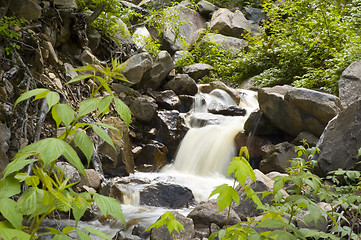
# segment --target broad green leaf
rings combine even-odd
[[[37,210],[37,206],[40,202],[43,196],[43,191],[42,191],[39,189],[34,187],[30,187],[22,194],[18,200],[17,205],[17,209],[22,213],[25,215],[29,215],[33,213],[33,212]]]
[[[79,106],[78,118],[82,118],[81,117],[86,115],[90,113],[95,111],[98,107],[101,100],[98,98],[90,98],[81,102]]]
[[[28,234],[22,231],[17,229],[13,229],[9,223],[4,222],[0,222],[0,238],[2,238],[4,240],[15,240],[13,239],[20,240],[29,240],[31,236]]]
[[[63,234],[67,234],[76,229],[74,228],[76,227],[67,226],[63,228],[62,231]]]
[[[23,152],[33,152],[38,154],[40,158],[44,163],[45,167],[46,167],[52,162],[56,160],[62,155],[63,151],[63,145],[64,141],[54,138],[46,138],[34,143],[27,146],[20,150]]]
[[[14,109],[18,103],[25,100],[37,95],[45,92],[49,92],[49,90],[44,88],[37,88],[39,89],[34,89],[26,92],[19,97],[15,102],[14,105]]]
[[[25,179],[25,183],[29,186],[35,187],[39,185],[40,182],[38,177],[36,176],[29,176]]]
[[[217,200],[219,211],[220,212],[224,209],[231,206],[232,201],[234,201],[238,204],[240,200],[238,193],[233,187],[226,185],[228,184],[225,184],[218,186],[214,189],[210,195],[210,197],[211,197],[216,194],[219,194],[217,198]]]
[[[48,111],[56,104],[59,102],[60,98],[59,94],[56,92],[50,92],[46,95],[46,99],[48,104]]]
[[[94,228],[90,227],[83,227],[85,228],[82,228],[90,233],[102,238],[108,240],[112,240],[111,238],[104,233]]]
[[[91,199],[91,197],[89,193],[85,192],[86,193],[81,193],[76,195],[75,199],[73,202],[72,210],[73,212],[74,218],[76,221],[76,226],[81,218],[84,214],[86,210],[86,209],[91,207],[91,202],[90,204],[89,199]]]
[[[115,217],[123,222],[124,226],[126,224],[122,209],[120,204],[116,199],[109,197],[97,194],[94,194],[93,199],[94,197],[95,202],[99,208],[103,215],[107,216],[108,215]]]
[[[91,74],[82,74],[80,75],[79,75],[67,82],[65,85],[76,82],[89,78],[90,78],[94,76]],[[77,71],[82,71],[84,70],[80,70],[80,68],[78,69],[74,69]],[[91,69],[86,69],[89,70],[93,70]]]
[[[86,176],[85,172],[84,167],[79,157],[74,149],[67,143],[63,141],[63,154],[64,156],[70,164],[71,164],[84,176]]]
[[[65,104],[57,104],[56,107],[56,112],[58,116],[62,121],[65,125],[66,128],[68,128],[71,124],[75,117],[74,118],[75,113],[74,111],[69,105]]]
[[[124,102],[117,98],[114,99],[115,107],[115,108],[118,114],[125,123],[126,123],[127,127],[129,127],[131,120],[131,111],[127,105]]]
[[[269,233],[271,234],[268,234],[268,237],[272,239],[287,240],[298,240],[296,239],[298,238],[291,234],[291,233],[280,230],[276,230]]]
[[[7,219],[16,229],[21,229],[22,227],[22,225],[23,215],[16,209],[17,203],[13,200],[9,198],[0,198],[0,211],[1,215]]]
[[[76,131],[75,135],[74,136],[74,142],[76,147],[80,147],[79,148],[83,153],[87,159],[89,165],[92,156],[94,152],[94,148],[93,143],[89,136],[83,131]]]
[[[38,161],[38,159],[27,159],[28,157],[33,156],[33,153],[22,153],[22,154],[18,152],[13,161],[10,162],[6,167],[3,174],[6,176],[12,173],[19,171],[25,167],[26,166],[34,162]]]
[[[257,224],[257,227],[262,228],[280,228],[284,227],[285,223],[282,222],[282,221],[275,219],[265,219],[267,220],[262,220],[261,222]]]
[[[76,231],[80,240],[92,240],[90,236],[86,233],[81,230],[77,229],[76,230]]]
[[[56,109],[56,104],[52,109],[51,111],[52,115],[53,118],[56,123],[56,127],[58,131],[60,125],[62,121],[59,116]]]
[[[235,174],[235,178],[244,186],[247,177],[249,177],[255,182],[256,182],[256,178],[252,167],[250,165],[248,161],[243,157],[235,157],[230,163],[227,171],[227,175],[229,175],[233,173]]]
[[[92,128],[96,134],[100,137],[106,142],[110,145],[115,149],[115,148],[114,144],[112,140],[108,134],[105,130],[95,125],[91,125]]]
[[[169,212],[166,212],[162,215],[161,215],[160,219],[148,227],[145,231],[148,231],[153,228],[158,228],[164,225],[166,225],[170,234],[171,233],[175,230],[179,233],[179,231],[180,229],[184,231],[184,228],[182,224],[178,221],[177,221],[172,213],[168,211]]]
[[[244,191],[247,197],[248,198],[252,199],[252,201],[258,206],[256,207],[261,207],[263,205],[256,193],[255,193],[251,187],[247,186],[245,186],[244,189]]]
[[[100,86],[97,88],[100,89],[102,87],[104,87],[107,92],[111,95],[113,96],[113,93],[109,86],[107,82],[104,78],[99,76],[95,76],[98,80],[100,82]]]
[[[105,97],[101,100],[101,101],[99,105],[98,112],[98,114],[103,116],[104,115],[109,111],[109,107],[114,97],[110,95],[109,95]]]
[[[9,176],[2,178],[0,181],[0,199],[3,198],[8,198],[20,193],[21,192],[21,188],[20,184],[18,180],[11,176]]]
[[[170,220],[169,221],[167,224],[168,231],[171,233],[175,230],[179,233],[179,229],[180,230],[186,231],[185,230],[182,224],[178,221],[174,219]]]
[[[273,193],[274,195],[278,192],[284,187],[284,183],[283,179],[279,179],[275,181],[274,184],[273,189]]]
[[[117,131],[120,136],[120,132],[119,129],[109,124],[104,123],[100,122],[95,122],[96,125],[111,129]]]

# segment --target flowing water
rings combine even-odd
[[[246,109],[246,116],[225,116],[217,114],[212,114],[208,112],[209,106],[236,106],[235,101],[231,98],[229,94],[222,90],[216,89],[209,94],[197,93],[193,110],[186,114],[185,119],[190,128],[180,145],[174,163],[163,168],[160,172],[152,173],[137,172],[129,177],[145,181],[145,184],[123,185],[124,191],[128,193],[124,200],[124,214],[128,222],[136,224],[140,224],[146,227],[157,220],[159,216],[163,213],[174,209],[159,208],[139,205],[139,191],[148,185],[160,182],[172,183],[187,187],[192,190],[194,196],[197,202],[206,201],[212,191],[215,187],[224,183],[231,185],[234,181],[225,177],[228,164],[237,153],[234,141],[235,136],[242,130],[245,121],[251,112],[258,108],[258,103],[256,93],[252,91],[238,90],[241,100],[237,107]],[[178,209],[178,211],[186,216],[192,209]],[[204,125],[208,120],[208,124]]]

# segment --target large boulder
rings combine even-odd
[[[155,93],[155,98],[157,103],[159,107],[167,110],[174,110],[179,108],[181,104],[180,98],[171,90],[166,90],[164,91]]]
[[[185,74],[177,74],[173,79],[168,82],[163,86],[165,90],[172,90],[178,95],[194,95],[198,92],[198,88],[196,83],[194,79],[192,79],[189,75]]]
[[[167,159],[166,155],[168,151],[168,149],[162,144],[158,142],[154,141],[155,142],[146,145],[142,148],[139,154],[135,160],[135,166],[136,164],[138,170],[149,171],[156,171],[160,169],[166,165],[167,163]]]
[[[70,8],[76,9],[77,7],[77,1],[75,0],[54,0],[54,5],[59,8],[66,9],[72,9]]]
[[[147,71],[151,69],[153,65],[153,60],[151,56],[148,52],[145,52],[134,55],[126,61],[124,62],[125,66],[126,66],[122,72],[127,79],[129,81],[133,84],[136,84],[140,82]]]
[[[244,40],[239,38],[228,36],[227,36],[220,34],[212,33],[208,33],[201,39],[201,43],[208,42],[216,44],[219,49],[224,50],[235,51],[239,51],[243,50],[248,47],[248,43]]]
[[[245,31],[251,31],[251,26],[247,19],[244,17],[243,13],[238,10],[237,9],[234,13],[229,10],[225,8],[220,8],[215,12],[213,13],[210,25],[211,30],[213,31],[217,31],[221,34],[228,36],[239,37],[241,37],[241,34]]]
[[[217,7],[213,4],[207,1],[203,0],[202,0],[197,3],[198,9],[201,15],[208,19],[210,18],[214,11],[215,12],[217,9]]]
[[[211,65],[202,63],[194,63],[196,64],[189,65],[184,67],[183,70],[184,73],[189,75],[189,76],[195,80],[198,80],[203,78],[204,76],[208,75],[213,68]]]
[[[159,207],[171,208],[175,209],[180,208],[186,208],[191,206],[195,204],[195,200],[193,194],[191,190],[185,187],[178,185],[167,183],[156,183],[158,184],[151,185],[140,191],[140,204],[145,205]]]
[[[361,160],[357,157],[359,149],[361,145],[361,100],[357,100],[346,109],[341,112],[337,117],[330,121],[320,139],[318,146],[321,151],[317,159],[320,174],[325,175],[329,172],[340,168],[345,170],[352,169],[361,170],[361,166],[357,163]]]
[[[347,107],[357,100],[360,99],[361,95],[361,60],[357,60],[359,61],[354,62],[344,70],[339,81],[338,82],[339,92],[339,96],[344,107]]]
[[[11,11],[19,18],[24,18],[31,21],[32,20],[38,20],[41,16],[42,12],[42,8],[41,7],[37,2],[38,1],[26,0],[12,0],[10,1],[9,10]]]
[[[131,111],[134,115],[137,120],[144,123],[148,123],[152,121],[156,115],[156,111],[158,107],[154,99],[148,96],[144,95],[141,96],[136,98],[130,103],[129,107]]]
[[[285,85],[286,86],[278,86],[271,88],[263,88],[259,90],[258,95],[259,107],[266,118],[268,118],[272,125],[278,128],[288,134],[295,137],[302,131],[308,131],[316,136],[320,136],[328,122],[330,120],[340,112],[342,108],[340,100],[336,96],[329,94],[307,89],[293,87]]]

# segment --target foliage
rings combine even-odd
[[[6,44],[5,50],[7,55],[9,55],[10,54],[12,49],[19,49],[20,47],[19,45],[12,41],[13,40],[17,40],[20,36],[20,26],[26,21],[23,19],[18,19],[14,17],[10,17],[4,16],[0,21],[0,40],[5,40],[5,46]]]
[[[324,184],[322,179],[311,172],[315,164],[311,159],[318,152],[318,148],[311,148],[305,143],[306,147],[302,146],[296,148],[298,157],[291,161],[291,167],[287,170],[289,175],[276,177],[273,188],[273,192],[263,191],[262,196],[264,197],[272,193],[273,199],[273,205],[262,204],[255,193],[247,194],[247,197],[252,199],[258,208],[263,211],[263,215],[262,219],[257,221],[253,218],[249,218],[246,222],[242,222],[227,228],[211,234],[210,239],[217,237],[220,239],[310,239],[337,239],[341,238],[356,239],[360,238],[353,231],[357,219],[361,210],[360,206],[361,198],[356,192],[360,187],[360,179],[361,173],[358,171],[350,171],[340,170],[333,172],[329,179],[335,180],[338,184],[338,176],[342,176],[348,184],[346,186],[328,185]],[[247,159],[247,155],[242,158],[242,154],[247,152],[244,148],[239,157],[235,158],[230,164],[228,173],[234,173],[235,178],[240,182],[244,189],[248,188],[243,185],[246,177],[250,177],[255,182],[254,174],[249,165]],[[214,190],[210,195],[219,194],[218,201],[219,210],[229,207],[230,208],[233,201],[238,204],[239,200],[238,194],[233,187],[222,185]],[[332,220],[333,228],[328,232],[323,232],[314,228],[308,227],[311,223],[316,227],[320,222]],[[349,211],[355,212],[354,217],[350,220],[335,210],[340,208]],[[320,207],[320,202],[329,206],[327,210]],[[340,219],[348,223],[348,225],[339,225]],[[284,192],[286,184],[288,186]]]
[[[45,99],[48,105],[48,109],[56,123],[57,130],[62,125],[67,130],[57,138],[46,138],[31,144],[19,150],[13,160],[8,164],[3,173],[3,177],[0,181],[0,212],[8,222],[0,222],[0,237],[6,240],[12,239],[14,235],[21,239],[35,239],[41,226],[41,222],[54,211],[72,212],[76,222],[76,227],[65,227],[62,231],[52,228],[45,228],[49,230],[41,235],[53,234],[55,239],[68,239],[67,234],[71,232],[76,232],[80,239],[89,239],[88,233],[94,234],[105,239],[110,239],[109,237],[95,229],[87,228],[80,229],[77,225],[87,208],[91,208],[91,203],[95,202],[103,215],[110,215],[121,220],[125,224],[124,218],[120,204],[115,199],[94,193],[76,193],[70,188],[77,183],[69,183],[70,178],[64,175],[64,171],[59,169],[55,164],[60,157],[64,158],[86,177],[83,164],[75,151],[70,145],[72,141],[83,152],[89,163],[94,151],[93,144],[86,130],[91,129],[107,143],[114,147],[112,140],[103,128],[109,128],[120,131],[111,126],[100,122],[86,123],[81,121],[82,117],[93,113],[95,117],[104,115],[109,112],[113,102],[115,111],[129,126],[131,115],[129,108],[119,99],[114,96],[108,84],[113,79],[126,80],[120,72],[123,67],[117,60],[112,60],[112,66],[90,65],[76,69],[80,71],[93,71],[93,74],[80,75],[67,83],[76,82],[90,77],[98,79],[100,86],[93,87],[91,97],[81,102],[76,113],[71,106],[60,102],[60,95],[56,92],[41,88],[29,91],[21,95],[14,104],[14,108],[22,101],[35,97],[34,100]],[[21,170],[28,165],[33,170],[25,174]],[[21,183],[26,184],[27,188],[24,192],[20,192]],[[31,225],[22,225],[23,218],[27,218]],[[104,89],[107,93],[104,97],[100,97],[100,89]],[[17,201],[12,199],[19,194]]]
[[[175,230],[179,235],[179,231],[180,229],[184,231],[185,231],[184,227],[183,226],[180,222],[175,219],[174,215],[170,212],[165,212],[167,213],[162,214],[159,220],[154,223],[148,227],[145,231],[148,231],[152,229],[152,228],[156,228],[157,229],[162,226],[167,226],[167,228],[170,234],[172,234],[174,239],[177,239],[175,234]]]

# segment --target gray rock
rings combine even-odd
[[[237,10],[233,13],[229,10],[225,8],[220,8],[212,15],[211,24],[210,22],[210,27],[212,31],[217,31],[221,34],[228,36],[239,37],[241,37],[241,34],[245,31],[251,31],[251,27],[249,22],[239,10]]]
[[[74,166],[69,163],[65,162],[57,162],[55,165],[60,169],[64,171],[65,176],[70,177],[69,182],[72,183],[78,182],[81,181],[81,176],[79,172]]]
[[[65,9],[69,9],[73,8],[75,9],[77,8],[77,4],[76,0],[54,0],[54,5],[59,8]]]
[[[342,107],[340,101],[336,96],[311,90],[300,88],[294,88],[286,85],[284,86],[278,86],[271,88],[264,88],[259,90],[258,94],[258,98],[260,109],[264,115],[268,118],[272,125],[292,136],[296,136],[303,131],[308,131],[316,136],[320,136],[328,122],[330,120],[340,112]]]
[[[43,41],[42,40],[41,45],[44,49],[48,51],[48,55],[49,63],[54,65],[58,64],[59,61],[58,56],[51,42],[47,41]]]
[[[127,79],[129,81],[133,84],[136,84],[140,82],[146,72],[151,69],[153,64],[153,60],[150,54],[146,52],[145,52],[133,56],[126,61],[124,63],[126,67],[124,68],[123,73]]]
[[[360,99],[361,93],[361,60],[359,60],[354,62],[344,70],[339,81],[338,82],[339,94],[342,104],[345,108],[352,104],[356,100]]]
[[[273,171],[277,171],[282,173],[286,173],[285,169],[291,166],[290,160],[298,156],[296,155],[294,147],[296,146],[287,142],[283,142],[275,145],[266,145],[262,147],[263,155],[263,159],[260,163],[259,169],[264,173],[268,173]]]
[[[164,85],[164,89],[168,90],[172,90],[178,95],[194,95],[198,92],[198,88],[196,83],[195,80],[190,77],[186,74],[177,74],[174,79],[170,80],[169,82]]]
[[[203,0],[202,0],[197,3],[198,9],[201,15],[205,16],[208,20],[210,18],[214,11],[216,11],[217,7],[213,4],[207,1]]]
[[[87,36],[89,41],[88,46],[93,52],[99,45],[101,40],[101,35],[98,30],[97,30],[93,28],[88,28],[87,31]]]
[[[142,78],[141,82],[138,84],[139,88],[144,89],[150,88],[154,90],[156,90],[163,85],[163,83],[165,80],[170,71],[174,68],[174,63],[172,58],[168,52],[166,51],[160,51],[153,63],[151,69],[146,72]]]
[[[226,225],[228,213],[228,209],[225,209],[218,213],[218,208],[217,201],[215,200],[210,200],[208,201],[199,203],[188,215],[188,217],[193,219],[195,226],[200,225],[205,225],[209,227],[209,229],[212,223],[216,224],[221,228]],[[240,219],[236,212],[231,208],[228,225],[233,225],[239,222],[241,220]]]
[[[209,42],[217,44],[220,49],[224,50],[235,51],[239,51],[243,50],[248,47],[248,43],[244,40],[239,38],[222,35],[223,34],[207,33],[201,40],[201,42]]]
[[[34,20],[38,20],[41,16],[42,12],[42,8],[41,7],[37,2],[30,0],[12,0],[10,1],[9,10],[10,10],[15,13],[16,17],[20,18],[24,18],[31,21]]]
[[[260,8],[251,8],[245,7],[244,10],[244,16],[253,23],[256,24],[261,24],[261,21],[266,19],[266,15],[264,11]]]
[[[166,91],[159,92],[156,96],[156,101],[159,107],[168,110],[174,110],[179,108],[181,103],[181,102],[178,96],[171,90],[164,90]]]
[[[129,106],[136,119],[142,122],[147,123],[151,122],[154,118],[156,115],[156,111],[158,107],[154,99],[148,96],[143,95],[143,96],[135,98],[130,104]]]
[[[207,110],[208,110],[208,112],[215,114],[220,114],[226,116],[243,116],[246,114],[246,110],[237,106],[231,105],[232,106],[227,106],[219,104],[210,104],[210,105]]]
[[[86,177],[87,177],[85,180],[85,177],[81,175],[81,180],[79,184],[77,185],[80,187],[84,186],[84,185],[92,188],[96,190],[99,189],[101,182],[101,178],[99,173],[93,169],[85,169]]]
[[[172,212],[175,218],[175,220],[179,221],[183,226],[185,230],[180,230],[179,233],[175,232],[175,237],[178,239],[190,240],[193,239],[195,233],[194,229],[193,220],[190,218],[186,217],[181,214],[177,212]],[[162,226],[158,228],[159,229],[154,228],[151,230],[151,234],[150,239],[153,240],[168,240],[173,239],[173,237],[169,232],[167,226]]]
[[[184,67],[183,70],[184,73],[189,75],[192,78],[197,81],[197,80],[201,79],[205,76],[209,74],[212,69],[213,71],[213,67],[210,65],[209,64],[195,63],[196,64],[189,65]]]
[[[150,168],[147,168],[147,171],[157,171],[161,168],[165,166],[167,164],[167,160],[166,155],[168,151],[166,147],[162,144],[157,142],[153,142],[155,143],[145,145],[142,149],[138,156],[135,160],[135,164],[136,164],[138,170],[143,170],[140,168],[146,166],[144,167],[150,166]]]
[[[360,164],[356,164],[361,160],[357,157],[358,151],[361,145],[361,100],[357,100],[346,109],[341,112],[337,117],[330,121],[326,128],[317,145],[320,149],[320,154],[317,159],[320,174],[325,175],[329,172],[340,168],[345,170],[352,169],[361,170]]]
[[[302,145],[303,145],[303,140],[304,140],[308,143],[310,147],[312,147],[316,146],[319,139],[312,134],[308,132],[301,132],[292,142],[292,144],[297,145],[295,146]]]
[[[257,110],[259,111],[253,112],[251,113],[247,119],[244,125],[244,129],[247,134],[251,134],[254,136],[272,136],[281,135],[281,131],[273,126],[267,118],[263,115],[261,111]]]

